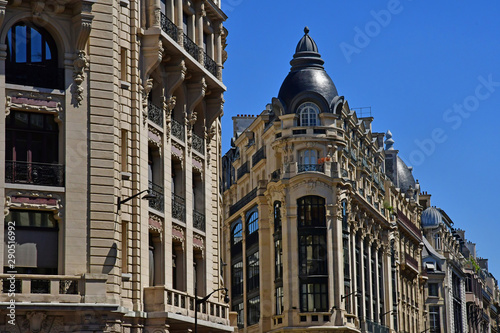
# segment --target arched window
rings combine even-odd
[[[64,89],[64,74],[63,69],[58,69],[58,58],[56,45],[54,40],[47,31],[29,22],[18,22],[8,31],[6,40],[7,48],[6,71],[6,82],[10,83],[49,88]]]
[[[299,164],[306,165],[316,165],[318,162],[318,150],[308,149],[300,151],[299,156]]]
[[[306,102],[302,104],[301,104],[298,109],[299,119],[299,125],[302,126],[318,126],[319,124],[318,113],[319,115],[319,109],[317,105],[311,102]]]
[[[234,245],[240,243],[242,240],[242,225],[241,221],[239,221],[233,226],[232,233],[232,244]]]
[[[257,211],[253,211],[247,218],[247,235],[250,235],[258,231],[259,226],[258,223],[258,213]]]
[[[434,236],[435,245],[435,249],[437,250],[441,250],[441,238],[439,233],[436,233]]]

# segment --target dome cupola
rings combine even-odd
[[[337,90],[332,80],[323,67],[324,61],[318,52],[318,48],[315,42],[309,35],[309,30],[306,26],[304,30],[305,33],[298,43],[293,58],[290,62],[291,66],[290,72],[283,82],[278,95],[279,100],[283,103],[284,113],[288,114],[296,112],[297,107],[303,102],[307,100],[313,100],[321,106],[321,112],[331,112],[330,108],[335,99],[338,95]]]
[[[421,223],[423,228],[436,227],[442,222],[442,216],[440,212],[437,208],[433,207],[429,207],[423,211],[421,217]]]

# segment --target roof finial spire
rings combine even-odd
[[[307,35],[309,32],[310,31],[308,27],[306,26],[304,29],[305,34]]]

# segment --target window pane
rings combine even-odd
[[[20,25],[15,27],[15,40],[16,38],[15,51],[13,51],[17,54],[15,56],[17,64],[18,63],[23,63],[27,62],[27,27],[23,25]]]
[[[31,31],[31,62],[41,62],[42,60],[42,38],[41,34],[34,29],[30,29]]]

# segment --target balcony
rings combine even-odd
[[[153,183],[154,182],[149,182],[149,189],[150,193],[154,195],[156,197],[153,199],[149,199],[149,207],[154,209],[160,212],[164,212],[164,191],[163,186],[158,185]]]
[[[178,29],[176,25],[163,13],[161,13],[161,27],[163,31],[175,41],[177,41],[178,35]]]
[[[297,173],[314,171],[319,172],[324,172],[324,165],[322,164],[298,164],[297,167]]]
[[[422,234],[419,228],[408,219],[402,212],[398,210],[397,214],[398,220],[398,222],[402,225],[409,231],[414,234],[414,236],[417,240],[422,241]]]
[[[205,215],[195,210],[193,212],[193,227],[201,231],[205,232]]]
[[[186,208],[185,199],[180,196],[173,193],[172,194],[172,217],[180,221],[185,222],[186,222]]]
[[[265,146],[262,146],[252,157],[252,166],[255,166],[257,163],[266,158],[265,153]]]
[[[172,122],[171,131],[172,135],[177,138],[184,142],[185,140],[185,128],[183,124],[182,124],[178,121],[172,118]]]
[[[63,187],[64,185],[64,165],[57,164],[16,161],[5,161],[5,183],[17,183],[39,185]]]
[[[195,297],[184,292],[175,290],[168,289],[164,286],[156,286],[154,287],[144,287],[144,311],[149,312],[166,312],[167,318],[169,318],[170,329],[180,328],[182,324],[185,332],[186,324],[192,326],[195,308]],[[199,305],[198,316],[198,321],[199,329],[205,332],[204,321],[210,322],[212,327],[209,330],[222,331],[231,331],[233,330],[225,325],[229,325],[228,310],[228,306],[209,300]],[[169,314],[177,314],[173,316],[169,316]],[[210,299],[216,299],[215,297]]]
[[[83,288],[83,281],[81,276],[47,275],[15,274],[15,280],[10,280],[10,274],[0,274],[0,278],[2,282],[2,292],[0,295],[0,302],[9,302],[8,293],[15,293],[16,297],[16,302],[37,302],[76,303],[81,302],[81,298],[80,292]]]
[[[237,179],[243,178],[242,177],[246,174],[250,172],[249,171],[248,162],[245,162],[239,169],[238,167],[237,174]]]
[[[204,66],[213,76],[217,77],[217,73],[218,67],[215,61],[209,56],[208,56],[206,52],[204,54]]]
[[[10,63],[6,68],[6,83],[9,83],[36,87],[54,89],[64,90],[64,68],[55,68],[48,66],[40,65],[33,63]]]
[[[234,214],[246,205],[256,197],[257,193],[257,188],[255,188],[241,199],[235,204],[231,206],[229,210],[231,216],[232,215]]]
[[[193,132],[192,141],[192,145],[193,149],[204,155],[204,151],[205,147],[204,140],[203,138],[194,133]]]
[[[188,35],[184,33],[183,44],[185,50],[196,60],[200,59],[199,58],[200,49],[198,45],[192,40],[188,37]]]
[[[150,102],[148,102],[148,119],[149,119],[154,123],[163,128],[163,109],[158,106]]]

